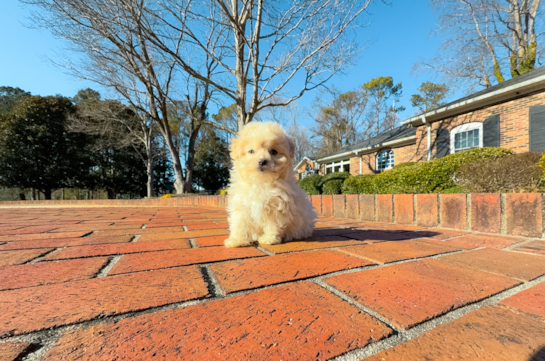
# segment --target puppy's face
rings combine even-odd
[[[277,123],[249,123],[240,133],[237,139],[232,140],[231,153],[235,168],[243,178],[252,178],[256,181],[270,179],[285,178],[291,165],[294,151],[294,144],[286,135],[282,128]]]

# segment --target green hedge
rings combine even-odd
[[[318,174],[314,174],[302,179],[298,181],[299,186],[308,194],[311,195],[317,195],[321,194],[321,186],[320,184],[323,177],[322,176]]]
[[[406,166],[395,168],[376,175],[360,175],[346,179],[342,186],[342,194],[401,194],[424,193],[436,193],[456,186],[453,179],[455,173],[462,164],[481,159],[495,159],[506,155],[513,154],[513,151],[500,148],[476,148],[450,155],[428,162],[421,162]]]
[[[319,185],[322,191],[322,194],[331,195],[341,194],[341,189],[343,184],[346,179],[350,177],[350,174],[347,172],[339,172],[335,173],[330,173],[322,177]]]

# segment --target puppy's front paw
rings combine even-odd
[[[231,237],[224,241],[224,245],[227,247],[232,248],[238,247],[249,246],[250,244],[250,242],[244,240],[239,238]]]
[[[282,242],[282,238],[278,236],[270,235],[265,235],[267,234],[263,235],[258,238],[258,242],[259,244],[270,245],[280,244]]]

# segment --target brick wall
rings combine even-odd
[[[544,238],[545,195],[540,193],[528,193],[492,194],[412,194],[390,195],[365,195],[309,196],[318,214],[325,217],[332,216],[367,221],[382,222],[425,227],[436,227],[486,233],[504,234],[529,238]]]
[[[499,104],[432,123],[431,128],[432,159],[435,159],[435,144],[437,129],[442,128],[450,130],[460,125],[475,122],[482,122],[489,117],[495,115],[500,115],[500,147],[510,149],[518,153],[529,151],[529,106],[540,105],[545,104],[545,93],[539,93],[527,97],[514,100]],[[417,128],[417,142],[415,150],[415,159],[420,161],[426,160],[427,154],[427,135],[426,126],[421,126]]]
[[[319,216],[344,218],[425,227],[436,227],[486,233],[503,234],[528,238],[544,238],[545,194],[537,193],[488,194],[409,194],[387,195],[318,195],[309,197]],[[0,202],[0,207],[42,207],[46,206],[57,207],[103,207],[107,206],[118,207],[176,207],[180,206],[225,207],[227,201],[226,196],[196,196],[194,197],[179,197],[162,199],[122,200],[64,200],[18,201]]]

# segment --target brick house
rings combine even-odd
[[[475,147],[499,147],[511,149],[517,153],[532,151],[540,152],[545,150],[545,66],[522,75],[422,114],[412,117],[401,122],[402,126],[318,159],[322,174],[340,171],[349,171],[352,175],[377,173],[391,168],[395,165],[407,162],[425,161],[434,159]]]
[[[304,157],[294,168],[296,178],[299,180],[304,178],[309,175],[318,173],[319,171],[319,165],[316,161],[316,159],[312,159],[308,157]]]

